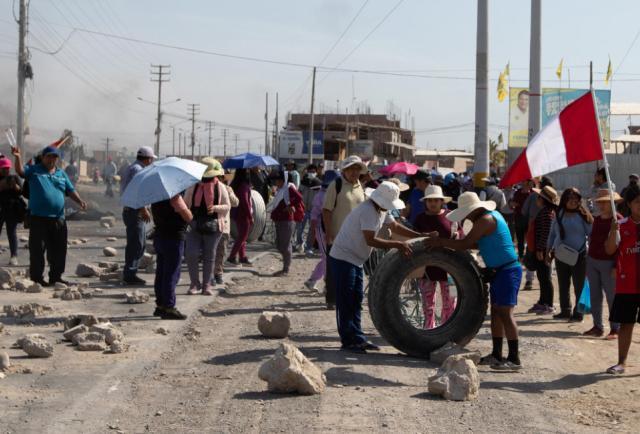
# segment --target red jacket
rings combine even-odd
[[[293,213],[287,212],[285,208],[287,207],[284,200],[281,200],[273,210],[271,213],[271,219],[274,221],[294,221]],[[302,206],[302,197],[298,190],[293,187],[289,187],[289,195],[290,205],[294,207]]]

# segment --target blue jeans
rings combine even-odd
[[[9,242],[10,250],[11,257],[17,256],[18,252],[18,246],[17,233],[16,231],[18,223],[12,218],[0,217],[0,231],[1,233],[2,226],[6,224],[7,237]]]
[[[310,220],[310,211],[305,211],[303,221],[299,222],[296,223],[296,245],[302,245],[304,241],[303,240],[303,235],[305,228],[307,224]],[[307,245],[304,247],[308,249],[314,247],[307,244]],[[307,238],[307,242],[308,244],[308,240]]]
[[[336,313],[338,330],[341,340],[343,346],[356,345],[367,342],[361,327],[362,302],[364,298],[363,279],[363,268],[341,260],[329,256],[328,261],[329,268],[331,269],[336,288]]]
[[[184,250],[185,243],[184,240],[170,239],[165,239],[157,235],[153,242],[157,257],[156,262],[156,272],[154,286],[157,306],[168,308],[175,307],[176,301],[175,289],[180,277],[180,271]]]
[[[130,208],[124,208],[122,216],[126,229],[126,234],[127,242],[125,250],[125,262],[123,276],[125,280],[135,277],[138,269],[138,264],[140,259],[143,255],[145,250],[145,239],[146,235],[145,226],[145,222],[140,218],[138,210]]]

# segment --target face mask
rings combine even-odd
[[[307,174],[309,179],[313,179],[316,178],[317,174],[316,176],[316,173],[311,173],[313,172]]]

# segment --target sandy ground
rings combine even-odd
[[[125,289],[88,279],[74,279],[105,289],[99,297],[80,301],[52,300],[50,291],[33,294],[0,291],[1,304],[35,302],[50,305],[55,311],[30,325],[19,325],[0,314],[0,350],[9,352],[14,366],[5,379],[0,379],[0,433],[81,433],[326,432],[582,432],[637,432],[640,420],[639,339],[635,337],[626,376],[612,377],[602,372],[616,360],[616,342],[581,337],[581,333],[592,325],[588,317],[583,324],[571,324],[525,313],[537,296],[537,291],[522,292],[517,315],[521,330],[521,351],[525,369],[519,373],[499,373],[480,367],[481,389],[477,402],[447,402],[427,394],[427,380],[437,365],[403,355],[379,338],[365,310],[365,331],[384,349],[379,353],[356,355],[339,351],[334,312],[325,310],[322,297],[305,289],[303,283],[317,260],[297,256],[288,278],[268,277],[280,267],[279,257],[264,244],[255,244],[249,249],[256,260],[254,267],[230,270],[226,285],[216,297],[186,296],[186,273],[179,286],[178,306],[190,316],[186,322],[162,321],[151,316],[153,303],[132,306],[122,303]],[[308,397],[269,394],[256,372],[275,350],[279,341],[260,338],[256,319],[264,309],[286,310],[293,316],[290,340],[325,371],[329,386],[322,395]],[[132,349],[123,354],[82,353],[62,341],[62,320],[68,313],[89,312],[120,325]],[[121,224],[110,230],[99,228],[96,222],[70,222],[71,238],[88,237],[89,244],[69,247],[68,277],[79,261],[102,261],[102,247],[112,245],[120,251],[116,259],[123,260],[124,229]],[[23,333],[45,334],[56,348],[52,359],[30,359],[11,345]],[[468,347],[487,353],[491,346],[487,323]],[[160,326],[170,329],[168,336],[154,332]],[[20,249],[21,264],[26,263],[26,249]],[[115,201],[100,200],[102,205],[115,207]],[[107,236],[119,237],[116,243],[106,243]],[[6,253],[0,257],[0,264],[9,260]],[[84,187],[88,196],[95,189]]]

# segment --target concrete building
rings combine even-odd
[[[414,132],[400,127],[400,121],[389,119],[385,114],[316,114],[314,118],[314,135],[313,160],[320,160],[339,161],[348,155],[355,154],[360,156],[365,160],[370,160],[374,162],[393,161],[412,161],[416,150]],[[278,158],[282,160],[294,159],[304,161],[308,160],[309,146],[310,114],[292,114],[289,119],[285,130],[280,135],[280,146],[277,153]]]

